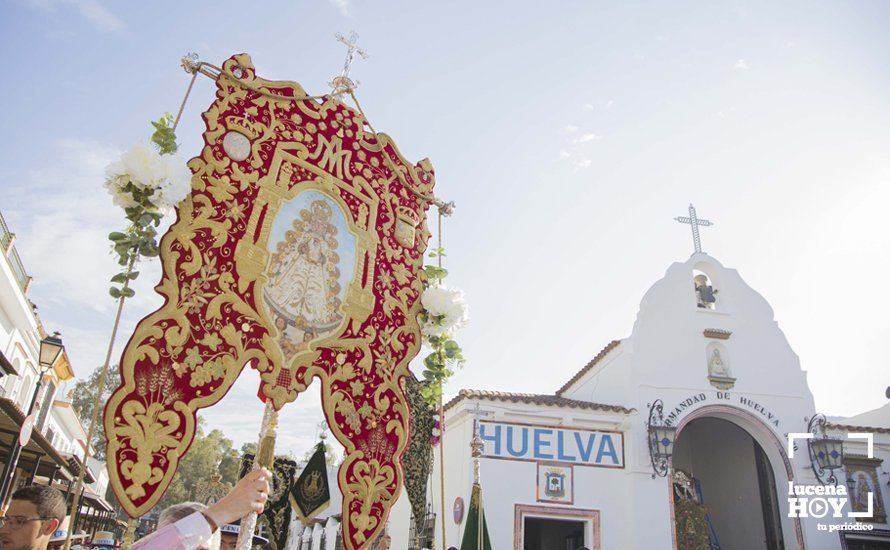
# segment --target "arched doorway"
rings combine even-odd
[[[784,492],[788,481],[793,479],[793,473],[781,442],[770,429],[748,413],[729,406],[718,405],[695,410],[680,423],[674,448],[671,474],[673,515],[680,518],[689,513],[690,505],[702,504],[707,513],[701,517],[710,539],[719,543],[720,550],[760,548],[769,549],[804,548],[799,520],[787,518],[787,499]],[[682,550],[685,532],[676,532],[677,547]]]

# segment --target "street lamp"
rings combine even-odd
[[[658,398],[651,404],[647,426],[650,457],[654,473],[652,475],[653,479],[657,476],[666,477],[668,470],[668,463],[673,453],[673,449],[677,428],[667,425],[663,417],[663,402]]]
[[[38,360],[40,367],[35,390],[24,419],[31,415],[43,382],[43,378],[63,353],[64,347],[59,333],[55,332],[52,336],[47,336],[41,340]],[[5,465],[0,483],[0,505],[6,502],[12,483],[12,478],[20,456],[22,448],[20,437],[15,437]]]
[[[807,440],[808,449],[812,468],[818,481],[824,485],[837,485],[837,479],[834,474],[834,470],[841,468],[844,460],[843,440],[828,436],[826,429],[826,417],[821,413],[813,416],[808,423],[808,432],[814,435]]]
[[[59,332],[54,332],[54,334],[46,337],[40,342],[39,361],[40,365],[48,370],[52,367],[61,355],[64,349]]]

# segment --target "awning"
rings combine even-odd
[[[28,462],[33,466],[36,462],[37,456],[41,456],[41,466],[37,475],[45,476],[54,469],[53,464],[60,466],[66,477],[76,476],[78,472],[52,445],[38,430],[34,430],[28,444],[23,448],[19,467],[23,469]],[[14,440],[18,437],[25,415],[14,402],[7,398],[0,396],[0,440],[3,444],[0,448],[0,461],[7,460]]]
[[[107,512],[113,509],[111,505],[100,496],[88,490],[84,492],[82,501],[97,510],[101,510]]]

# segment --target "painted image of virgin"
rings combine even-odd
[[[284,208],[276,223],[290,221],[290,226],[273,246],[264,297],[279,333],[279,342],[285,355],[289,358],[308,347],[313,340],[331,333],[342,321],[343,285],[341,281],[340,227],[343,223],[341,212],[331,200],[315,191]],[[295,216],[287,216],[289,210],[298,209]]]

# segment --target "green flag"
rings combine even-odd
[[[292,487],[290,492],[291,498],[299,518],[304,524],[328,507],[330,500],[326,463],[325,446],[323,442],[318,444],[316,450]]]
[[[487,522],[481,500],[481,488],[479,484],[474,484],[472,490],[472,495],[461,544],[460,550],[491,550],[492,546],[490,540],[487,527]],[[481,514],[482,520],[482,533],[480,538],[479,531],[479,519]]]

